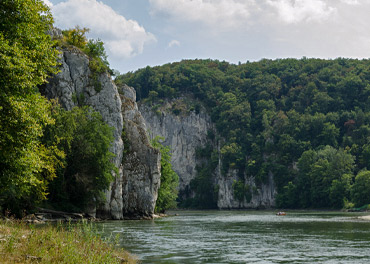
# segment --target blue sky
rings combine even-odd
[[[111,0],[43,0],[50,6],[55,19],[56,26],[62,29],[72,28],[77,25],[90,28],[88,37],[103,40],[111,67],[123,73],[147,66],[159,65],[184,59],[207,58],[222,60],[234,63],[259,60],[263,58],[299,58],[303,57],[328,58],[344,57],[359,58],[370,58],[370,0],[121,0],[117,1]]]

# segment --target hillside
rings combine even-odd
[[[176,116],[198,113],[203,107],[215,126],[215,134],[210,130],[209,143],[197,151],[198,158],[202,160],[197,169],[197,174],[189,185],[192,194],[183,195],[182,205],[194,207],[215,207],[220,186],[217,174],[217,168],[226,179],[234,174],[232,186],[234,199],[239,200],[239,206],[245,204],[273,177],[275,193],[275,205],[279,207],[300,208],[341,208],[350,201],[359,206],[369,202],[368,184],[359,183],[362,177],[364,182],[369,181],[370,155],[370,103],[370,61],[338,58],[334,60],[310,59],[304,58],[299,60],[293,59],[265,60],[236,65],[212,60],[187,60],[156,67],[148,67],[119,76],[115,81],[134,87],[139,101],[156,111],[166,102],[184,97],[193,98],[182,107],[178,104],[172,104],[165,110]],[[216,163],[220,156],[220,166]]]

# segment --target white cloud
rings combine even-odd
[[[134,20],[129,20],[117,13],[110,7],[101,2],[94,0],[70,0],[56,4],[52,8],[52,10],[57,26],[63,28],[72,28],[78,25],[81,27],[86,27],[90,29],[89,36],[93,38],[100,38],[105,44],[108,54],[117,57],[126,58],[135,56],[143,52],[144,45],[148,43],[156,40],[155,36],[147,31]]]
[[[169,48],[171,48],[175,46],[180,46],[180,42],[177,40],[171,40],[168,45]]]
[[[356,5],[360,4],[358,0],[341,0],[341,2],[349,5]]]
[[[268,4],[276,9],[281,20],[287,23],[295,23],[305,21],[309,22],[312,21],[320,21],[324,20],[328,18],[335,13],[336,9],[328,5],[325,1],[319,0],[267,0]]]
[[[48,0],[42,0],[44,3],[45,4],[49,7],[52,7],[54,5]]]
[[[234,0],[179,0],[175,1],[171,0],[149,0],[152,8],[153,14],[166,14],[176,21],[186,21],[202,23],[217,31],[229,31],[260,23],[272,23],[282,22],[288,24],[314,22],[319,22],[324,21],[332,17],[336,12],[336,8],[329,4],[330,0]],[[340,0],[347,3],[355,4],[359,0]]]
[[[173,18],[185,21],[201,22],[211,26],[216,25],[221,29],[231,29],[239,26],[245,22],[249,18],[251,9],[255,7],[255,0],[175,0],[177,1],[169,0],[149,0],[153,9],[154,13],[166,13],[173,17]]]

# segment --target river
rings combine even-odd
[[[287,216],[276,216],[274,212],[268,211],[180,211],[175,213],[179,215],[148,221],[112,221],[97,223],[97,228],[104,237],[114,236],[122,247],[139,257],[142,263],[334,263],[370,263],[370,222],[356,218],[361,214],[351,213],[300,211],[287,212]]]

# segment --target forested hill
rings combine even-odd
[[[348,202],[353,202],[357,207],[370,202],[370,173],[366,169],[370,169],[370,60],[339,59],[333,60],[311,59],[304,58],[299,60],[295,59],[264,60],[237,65],[211,60],[187,60],[156,67],[148,67],[116,77],[116,82],[123,82],[136,89],[138,100],[145,100],[159,104],[163,98],[174,98],[184,94],[190,94],[205,106],[216,126],[218,134],[224,139],[220,151],[222,155],[222,170],[225,174],[231,168],[239,170],[241,177],[255,176],[257,185],[266,181],[269,172],[273,172],[278,194],[276,201],[277,206],[294,208],[321,207],[330,207],[339,208],[352,205]],[[199,107],[196,102],[192,110],[198,111]],[[236,186],[234,193],[238,191]]]

